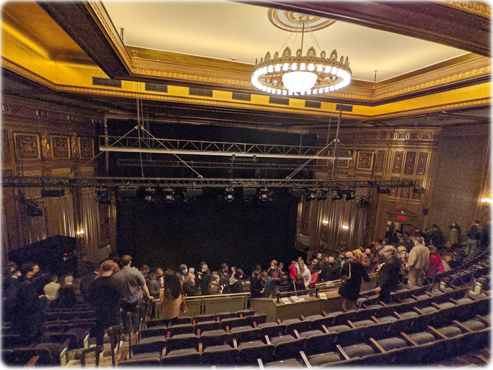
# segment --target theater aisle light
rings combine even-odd
[[[305,55],[303,55],[305,29],[309,30],[312,41],[319,47],[310,27],[311,23],[320,18],[299,13],[291,13],[291,21],[297,23],[297,28],[292,29],[291,33],[301,33],[301,45],[293,55],[289,46],[284,49],[280,56],[277,50],[272,57],[270,51],[266,53],[265,57],[256,62],[252,74],[251,81],[254,87],[264,92],[275,95],[303,95],[322,94],[338,90],[350,84],[352,72],[349,63],[348,57],[341,56],[338,61],[338,52],[334,49],[328,58],[325,51],[321,51],[318,56],[314,46],[309,47]]]

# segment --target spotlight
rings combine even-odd
[[[165,203],[170,203],[174,201],[175,199],[175,192],[172,188],[168,187],[164,189],[163,190],[163,199]]]
[[[145,201],[152,203],[156,201],[156,189],[154,188],[149,187],[145,189],[144,196]]]
[[[310,189],[306,189],[305,193],[306,201],[309,202],[315,199],[316,197],[316,190]]]
[[[327,198],[328,189],[327,189],[323,188],[325,189],[320,189],[320,194],[317,199],[319,201],[324,200],[328,199]]]
[[[232,188],[226,188],[225,191],[224,199],[228,202],[232,202],[234,199],[234,189]]]
[[[413,188],[413,193],[418,194],[424,194],[425,192],[425,188]]]
[[[259,199],[264,202],[269,200],[273,200],[269,197],[269,189],[265,188],[261,188],[259,191]]]
[[[343,199],[343,195],[340,189],[335,189],[333,192],[332,201],[342,200]]]
[[[390,194],[390,188],[383,188],[377,187],[377,193],[380,194]]]
[[[346,201],[352,200],[356,198],[354,190],[343,190],[340,192],[342,192],[344,196]]]
[[[96,202],[97,202],[101,204],[111,204],[111,200],[109,198],[109,193],[107,189],[100,189],[96,190],[96,196],[95,198]]]

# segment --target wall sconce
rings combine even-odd
[[[327,226],[329,222],[327,221],[329,220],[323,220],[322,223],[324,226]]]
[[[483,206],[490,206],[490,205],[492,202],[493,201],[489,198],[484,198],[480,200],[482,201],[481,202]]]
[[[345,225],[342,225],[342,229],[347,230],[349,229],[349,226]]]
[[[81,231],[77,231],[76,234],[80,237],[82,237],[85,233],[85,231],[83,230],[79,230]]]

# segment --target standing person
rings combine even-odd
[[[138,304],[143,300],[142,290],[148,299],[152,300],[153,298],[150,294],[143,275],[136,269],[131,267],[132,259],[131,255],[124,255],[121,259],[122,266],[121,271],[113,275],[114,279],[121,291],[122,298],[121,299],[121,305],[122,311],[121,311],[124,333],[130,334],[130,327],[127,318],[127,313],[136,313]],[[139,322],[139,318],[135,317],[134,316],[133,325],[134,332],[136,332]]]
[[[267,279],[267,272],[263,271],[257,277],[253,278],[252,277],[250,289],[251,293],[251,298],[261,298],[265,296],[265,287]]]
[[[366,270],[361,263],[362,258],[362,254],[360,250],[355,250],[353,253],[349,252],[346,253],[346,258],[347,260],[342,269],[341,275],[348,277],[346,282],[342,284],[339,290],[339,293],[343,298],[342,310],[345,311],[356,308],[356,302],[359,297],[359,295],[361,288],[361,280],[370,281],[370,279]]]
[[[184,296],[194,296],[198,295],[198,289],[196,285],[195,284],[195,276],[192,274],[188,274],[183,283],[182,287]]]
[[[185,279],[188,274],[188,268],[186,264],[180,264],[179,269],[179,273],[178,271],[177,275],[182,283],[183,283]]]
[[[449,227],[449,236],[448,241],[449,241],[452,248],[456,248],[459,244],[460,238],[459,233],[459,229],[457,228],[457,224],[454,222],[453,221]]]
[[[312,264],[309,269],[309,270],[311,274],[311,278],[309,286],[310,289],[315,288],[319,277],[318,271],[316,269],[316,264]]]
[[[85,300],[89,288],[90,286],[94,281],[99,271],[100,270],[96,269],[95,270],[86,275],[83,276],[80,282],[79,288]]]
[[[183,308],[182,285],[179,278],[174,271],[168,270],[164,273],[164,288],[161,289],[160,296],[161,303],[158,316],[160,320],[167,320],[166,324],[175,325],[178,321],[178,317]]]
[[[12,305],[12,333],[19,334],[25,339],[26,344],[34,341],[39,336],[43,321],[44,295],[38,295],[37,288],[34,282],[34,276],[39,270],[39,265],[30,262],[25,263],[21,266],[22,276],[22,280],[19,284],[16,289],[15,295],[12,297],[14,301]]]
[[[408,263],[409,272],[408,277],[408,284],[410,287],[422,284],[425,272],[428,268],[429,264],[429,259],[430,251],[427,247],[422,244],[424,241],[422,237],[415,237],[415,245],[411,250],[409,254]]]
[[[270,285],[270,289],[269,293],[269,297],[276,296],[279,291],[279,286],[282,280],[283,273],[281,269],[278,267],[278,263],[276,260],[272,260],[270,268],[267,270],[267,274],[272,278]]]
[[[61,286],[57,281],[59,276],[55,275],[54,274],[51,278],[51,282],[45,285],[43,289],[45,295],[49,303],[49,305],[52,309],[58,303],[59,291],[59,290]]]
[[[233,273],[232,274],[230,278],[230,292],[233,293],[241,293],[243,292],[243,288],[241,280],[243,277],[243,270],[241,269],[237,269],[236,267],[232,267],[231,269]]]
[[[221,269],[218,273],[219,277],[219,289],[222,293],[226,294],[230,292],[229,287],[229,285],[230,275],[228,271],[229,269],[227,264],[226,263],[222,263],[221,265]]]
[[[310,271],[302,259],[298,261],[299,268],[298,271],[298,277],[301,277],[302,281],[303,287],[299,288],[302,289],[308,289],[309,286],[311,281],[311,275]],[[298,286],[297,285],[297,289],[299,289]]]
[[[441,260],[441,257],[436,247],[432,245],[429,245],[428,248],[430,252],[429,259],[429,266],[427,270],[425,272],[425,277],[429,283],[431,283],[438,272],[442,272],[444,271],[444,267]]]
[[[203,261],[200,265],[201,265],[201,271],[196,274],[198,274],[199,282],[198,284],[200,288],[201,294],[202,295],[209,295],[211,294],[209,288],[211,282],[211,278],[212,276],[207,264]]]
[[[96,326],[93,332],[96,338],[96,342],[98,346],[104,344],[104,333],[106,328],[120,324],[120,306],[121,292],[112,276],[117,265],[113,260],[105,260],[100,266],[99,271],[95,279],[89,287],[86,293],[86,299],[92,306],[96,314]]]
[[[380,267],[375,290],[379,295],[380,300],[385,303],[390,303],[390,296],[391,292],[395,290],[399,282],[399,274],[401,266],[400,260],[398,257],[398,253],[395,247],[391,245],[387,245],[382,249],[382,253],[386,256],[386,262],[380,266]]]
[[[221,294],[222,292],[222,288],[220,285],[220,279],[219,274],[215,271],[213,271],[212,274],[210,283],[209,288],[210,294],[214,295],[217,294]]]
[[[289,273],[290,285],[292,288],[292,290],[296,290],[296,278],[298,274],[298,265],[297,261],[293,260],[292,260],[290,265],[288,268]]]
[[[340,275],[341,269],[340,265],[336,263],[335,259],[333,256],[329,256],[325,258],[327,259],[326,263],[322,272],[324,282],[325,281],[331,281],[335,280],[340,279]]]
[[[148,275],[146,281],[147,286],[149,290],[150,295],[155,299],[159,299],[161,284],[157,275],[157,269],[153,269]]]

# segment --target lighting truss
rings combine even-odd
[[[416,182],[411,180],[380,180],[376,181],[370,180],[341,180],[305,179],[246,179],[240,178],[236,179],[216,178],[154,178],[124,177],[98,177],[76,178],[54,177],[4,176],[1,181],[1,187],[16,187],[20,188],[35,187],[54,187],[71,188],[90,187],[99,188],[103,187],[110,188],[155,187],[166,187],[209,188],[285,188],[293,189],[318,188],[328,189],[345,188],[357,188],[380,187],[396,188],[405,187],[416,187]]]
[[[187,140],[146,137],[117,136],[101,135],[99,138],[99,151],[108,152],[145,153],[180,155],[194,155],[211,156],[271,158],[298,159],[336,159],[343,160],[352,160],[352,151],[344,148],[335,149],[328,146],[322,147],[290,145],[224,142],[202,141]]]
[[[185,168],[188,166],[179,161],[150,159],[126,159],[120,158],[116,161],[118,166],[134,167],[138,167],[142,166],[146,167]],[[262,163],[244,162],[240,162],[236,159],[233,167],[238,170],[282,170],[291,171],[296,169],[300,166],[297,164],[275,163]],[[231,162],[217,162],[195,161],[189,161],[186,163],[195,168],[231,169]],[[317,170],[322,166],[314,165],[308,165],[303,168],[306,170]]]

